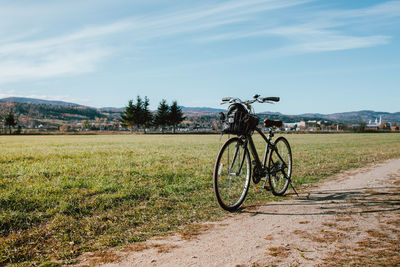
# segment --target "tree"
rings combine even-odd
[[[149,100],[147,96],[145,96],[142,108],[141,110],[142,114],[141,116],[142,120],[142,124],[144,128],[144,133],[146,133],[146,128],[150,127],[152,123],[153,117],[153,116],[150,110],[149,109]]]
[[[134,106],[134,111],[133,115],[134,125],[136,125],[138,129],[139,128],[144,124],[143,113],[143,104],[144,104],[140,96],[138,95],[136,99],[136,103]]]
[[[183,113],[180,107],[178,106],[177,101],[173,101],[173,102],[170,108],[169,115],[169,123],[172,127],[173,125],[173,133],[175,133],[176,126],[177,127],[185,118],[183,115]]]
[[[9,127],[10,135],[11,133],[11,127],[15,127],[17,124],[17,122],[14,117],[14,114],[10,111],[6,117],[5,119],[5,123],[4,124]]]
[[[86,130],[90,129],[90,125],[88,120],[84,120],[82,126],[83,129]]]
[[[147,96],[144,98],[144,102],[140,96],[137,96],[136,100],[136,104],[133,104],[133,100],[130,100],[124,112],[125,113],[121,115],[121,120],[125,125],[129,125],[131,128],[131,132],[133,128],[134,125],[138,128],[142,127],[144,128],[144,132],[146,132],[146,128],[150,126],[152,122],[153,117],[149,109],[149,100]]]
[[[360,120],[360,122],[359,122],[357,127],[355,127],[355,132],[356,132],[360,133],[365,132],[366,124],[366,122]]]
[[[128,105],[125,110],[124,112],[121,116],[121,123],[122,121],[123,125],[130,126],[131,130],[132,133],[133,129],[133,126],[136,124],[135,117],[136,114],[135,107],[133,104],[133,100],[128,101]]]
[[[164,131],[164,127],[168,125],[169,123],[169,107],[165,99],[163,99],[159,104],[154,120],[155,125],[161,127],[162,131],[163,133]]]

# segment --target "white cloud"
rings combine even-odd
[[[301,4],[308,0],[301,0],[286,1],[278,0],[261,0],[243,1],[235,0],[215,4],[201,5],[188,9],[179,8],[173,11],[139,17],[133,17],[117,21],[106,25],[85,27],[75,32],[28,41],[18,41],[18,38],[24,38],[24,35],[3,39],[0,48],[0,83],[4,83],[29,79],[39,79],[65,75],[75,75],[95,71],[102,60],[116,49],[106,45],[110,35],[123,33],[127,42],[147,42],[153,39],[179,35],[212,29],[249,20],[252,15],[264,11],[285,8]]]
[[[330,39],[322,40],[324,39],[305,42],[297,45],[289,46],[285,49],[289,50],[303,52],[311,52],[334,51],[345,50],[359,48],[364,48],[369,47],[386,44],[388,43],[390,38],[387,36],[372,36],[364,37],[342,36],[336,36]]]
[[[311,0],[294,0],[290,1],[278,0],[253,0],[249,1],[235,0],[222,2],[217,4],[215,3],[204,5],[199,5],[191,8],[179,9],[163,13],[154,14],[132,19],[132,23],[136,39],[143,40],[150,40],[156,38],[186,34],[194,34],[198,32],[215,29],[224,26],[236,24],[242,22],[253,20],[255,15],[268,11],[283,9],[303,4]]]
[[[354,24],[359,24],[369,19],[387,21],[400,16],[400,1],[392,1],[365,8],[345,10],[325,10],[320,7],[299,10],[294,8],[310,2],[309,0],[258,0],[246,1],[235,0],[229,1],[203,4],[201,2],[190,8],[177,8],[156,13],[122,19],[103,25],[84,26],[74,32],[62,33],[56,36],[38,38],[42,32],[35,30],[26,31],[26,34],[12,36],[0,39],[0,84],[17,81],[48,78],[66,75],[76,75],[98,70],[104,60],[118,50],[120,46],[127,45],[131,48],[138,44],[150,50],[157,39],[165,39],[173,37],[174,42],[192,42],[191,45],[251,38],[268,37],[284,40],[276,47],[272,47],[266,42],[265,49],[274,52],[273,50],[284,52],[303,53],[352,49],[382,45],[390,42],[390,36],[384,34],[366,33],[359,34],[349,30]],[[122,57],[136,58],[136,54],[130,51]],[[119,39],[112,44],[113,35],[119,35]],[[38,39],[28,39],[34,36]],[[252,54],[246,51],[242,53]]]
[[[268,49],[272,51],[305,53],[314,52],[344,50],[369,47],[387,44],[392,37],[380,34],[359,34],[349,29],[356,24],[363,24],[364,27],[373,27],[377,20],[390,23],[394,17],[400,17],[400,1],[393,1],[376,5],[372,7],[348,10],[336,10],[324,11],[312,9],[311,11],[305,13],[297,14],[290,13],[290,22],[285,21],[284,17],[278,25],[263,25],[249,30],[247,28],[240,31],[223,32],[211,35],[200,36],[194,39],[195,42],[204,43],[217,42],[266,36],[273,37],[279,37],[289,43],[275,49]]]
[[[95,39],[100,38],[124,31],[130,26],[130,23],[122,21],[104,26],[87,27],[81,30],[71,34],[62,35],[57,37],[47,38],[35,41],[11,42],[0,45],[0,83],[4,83],[14,81],[18,81],[26,79],[38,79],[64,75],[80,74],[95,71],[101,60],[111,53],[111,49]]]
[[[58,51],[36,59],[38,62],[31,62],[31,60],[8,60],[0,62],[0,81],[4,83],[12,81],[17,81],[25,79],[37,79],[46,78],[63,75],[80,74],[94,71],[98,62],[107,55],[107,51],[103,49],[99,50],[71,51]]]
[[[400,17],[400,1],[389,1],[385,2],[369,7],[356,9],[342,10],[335,10],[324,12],[324,16],[327,16],[335,18],[355,18],[366,17],[370,18],[374,17],[388,19],[386,18]]]

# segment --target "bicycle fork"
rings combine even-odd
[[[233,156],[232,161],[229,167],[228,172],[231,175],[237,176],[241,175],[246,155],[246,147],[245,143],[242,145],[238,143],[236,145],[235,151]],[[240,147],[243,146],[243,154],[241,159],[240,159],[240,163],[239,168],[237,172],[231,172],[231,171],[234,167],[235,162],[238,156],[240,157]]]

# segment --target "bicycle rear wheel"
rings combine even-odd
[[[222,147],[217,157],[215,165],[213,178],[214,190],[219,205],[224,209],[231,212],[237,210],[244,200],[247,194],[249,188],[251,173],[251,167],[249,151],[240,138],[235,137],[228,140]]]
[[[289,143],[286,138],[280,137],[275,140],[273,148],[270,151],[268,158],[268,172],[269,170],[268,180],[271,190],[273,194],[279,196],[283,195],[286,191],[289,185],[292,171],[292,156],[291,149]]]

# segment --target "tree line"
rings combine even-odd
[[[13,129],[18,123],[16,119],[15,118],[14,113],[10,111],[4,118],[4,126],[9,128],[9,132],[11,135],[12,131],[12,127]],[[18,132],[20,132],[20,127],[19,130]],[[1,119],[0,117],[0,121],[2,121]]]
[[[173,101],[170,107],[165,99],[161,100],[154,115],[149,108],[149,100],[147,96],[143,99],[139,96],[137,96],[135,105],[132,100],[130,100],[123,113],[121,116],[121,122],[126,126],[130,127],[131,131],[135,129],[143,129],[145,133],[148,128],[152,127],[156,127],[161,128],[163,133],[166,127],[172,127],[174,134],[177,127],[185,118],[181,109],[178,105],[177,101]]]

